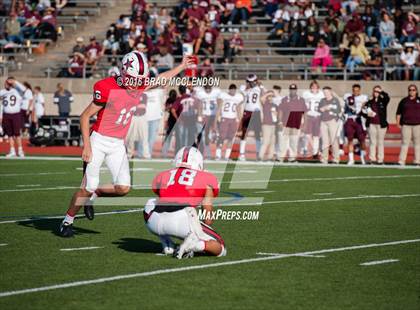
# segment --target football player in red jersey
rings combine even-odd
[[[213,208],[213,198],[218,196],[219,188],[217,179],[213,174],[203,171],[203,156],[196,147],[183,147],[177,153],[174,161],[175,168],[163,171],[154,178],[152,188],[158,198],[149,200],[144,209],[144,217],[149,230],[160,237],[164,254],[174,254],[174,247],[171,237],[181,238],[183,242],[176,254],[176,258],[190,257],[196,252],[204,252],[209,255],[220,256],[227,255],[223,239],[209,226],[213,222],[207,214],[212,214]],[[206,216],[204,223],[200,223],[196,209],[201,205]]]
[[[74,218],[83,205],[87,219],[93,220],[94,214],[92,202],[95,197],[101,196],[105,197],[124,196],[129,192],[131,184],[128,158],[126,152],[124,141],[130,126],[131,118],[137,107],[145,90],[150,87],[145,85],[149,76],[149,71],[147,57],[142,53],[134,51],[125,55],[122,60],[121,76],[106,78],[95,83],[94,88],[93,100],[83,112],[80,118],[80,124],[83,142],[82,158],[84,162],[84,176],[81,188],[74,194],[68,210],[59,230],[60,235],[64,237],[70,237],[74,234],[72,226]],[[157,78],[162,82],[167,81],[181,72],[193,61],[186,55],[180,65],[173,69],[160,74]],[[112,175],[113,182],[112,186],[98,188],[99,182],[100,168],[104,160]],[[89,119],[97,114],[97,119],[90,130]]]

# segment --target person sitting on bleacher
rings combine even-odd
[[[95,73],[97,64],[98,63],[102,55],[102,46],[96,41],[96,37],[92,36],[90,39],[90,44],[86,46],[85,56],[86,58],[86,64],[91,67],[91,73]]]
[[[11,12],[10,14],[10,18],[6,21],[5,27],[5,31],[7,35],[7,38],[6,36],[8,42],[12,42],[18,44],[22,43],[23,41],[23,36],[21,32],[21,27],[15,12]]]
[[[350,47],[350,54],[346,62],[346,67],[351,71],[349,72],[354,72],[355,67],[361,64],[365,64],[366,62],[369,58],[369,53],[366,48],[364,44],[361,41],[360,37],[357,34],[354,38],[352,43]]]
[[[251,0],[237,0],[234,8],[230,17],[230,21],[229,22],[230,24],[237,23],[238,18],[239,20],[242,25],[246,25],[250,15],[252,11],[252,5]]]

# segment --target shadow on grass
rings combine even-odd
[[[162,247],[160,242],[158,242],[150,240],[138,238],[122,238],[119,240],[112,243],[118,246],[118,248],[119,248],[129,252],[142,253],[159,253],[162,251]]]
[[[53,234],[57,236],[61,236],[59,234],[59,227],[61,223],[62,219],[34,219],[34,220],[22,222],[19,222],[17,225],[44,231],[49,231]],[[100,232],[75,226],[73,226],[73,228],[75,235],[86,234],[99,234]]]

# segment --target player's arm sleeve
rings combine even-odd
[[[98,82],[94,85],[93,99],[93,103],[96,105],[101,106],[105,106],[108,100],[108,91],[104,85],[103,86],[101,82],[102,81]]]
[[[397,108],[396,115],[400,115],[402,114],[405,100],[405,98],[403,98],[399,103]]]

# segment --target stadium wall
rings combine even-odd
[[[87,104],[91,101],[92,95],[92,87],[97,80],[93,79],[84,79],[35,78],[21,79],[17,78],[21,81],[26,80],[33,86],[40,86],[45,97],[46,101],[46,115],[58,115],[57,108],[53,103],[53,95],[56,89],[57,83],[63,83],[65,88],[72,92],[75,100],[72,106],[72,115],[79,115]],[[371,96],[372,88],[376,85],[380,85],[384,90],[390,94],[391,100],[388,110],[388,120],[391,124],[395,123],[395,114],[398,103],[402,97],[407,96],[407,86],[413,82],[401,81],[339,81],[319,80],[321,87],[329,85],[340,98],[346,93],[351,91],[351,86],[356,83],[361,84],[363,93]],[[279,85],[283,89],[282,93],[286,96],[288,87],[292,83],[296,83],[300,90],[308,88],[310,81],[291,80],[264,80],[263,84],[268,90],[274,85]],[[221,80],[221,88],[227,88],[232,82],[239,86],[245,82],[242,80]],[[0,78],[1,85],[3,86],[5,78]]]

